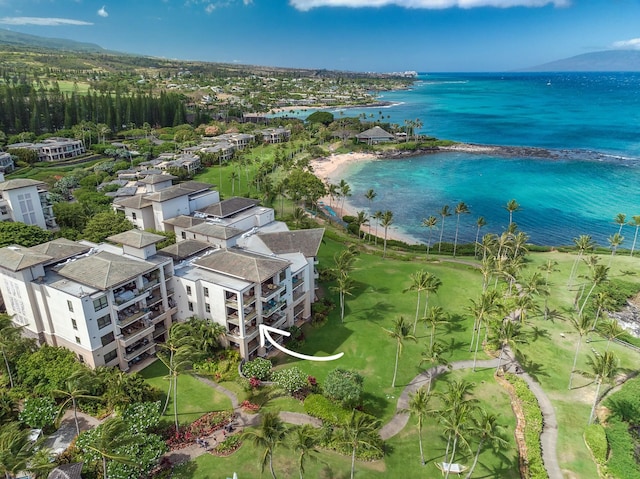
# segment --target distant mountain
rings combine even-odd
[[[105,49],[96,44],[80,42],[66,39],[52,38],[43,37],[20,33],[4,29],[0,29],[0,45],[5,45],[18,46],[32,48],[40,48],[61,50],[78,52],[107,53]]]
[[[551,71],[640,71],[640,51],[630,50],[608,50],[583,54],[551,62],[525,69],[525,71],[550,72]]]

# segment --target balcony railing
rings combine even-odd
[[[283,284],[278,285],[276,284],[268,284],[266,285],[262,285],[261,292],[261,296],[263,301],[267,301],[273,298],[278,295],[287,287]]]
[[[142,355],[146,352],[155,347],[155,343],[149,342],[148,344],[144,344],[133,350],[129,353],[125,353],[124,356],[125,360],[129,362],[134,360]]]
[[[132,313],[119,313],[117,323],[122,329],[142,318],[150,314],[150,312],[143,309],[133,311]]]
[[[268,302],[267,303],[263,305],[263,309],[262,314],[263,318],[269,317],[271,315],[282,308],[282,306],[286,304],[286,301],[282,300],[278,301],[274,301]]]
[[[283,325],[286,321],[286,315],[281,313],[272,316],[267,320],[262,321],[266,324],[266,325],[277,328]]]
[[[122,347],[126,347],[131,345],[137,341],[142,339],[151,334],[155,327],[153,324],[148,326],[128,333],[123,333],[117,338]]]
[[[147,291],[130,290],[132,291],[126,291],[114,296],[115,301],[117,310],[121,310],[129,306],[142,299],[146,296],[151,294]]]

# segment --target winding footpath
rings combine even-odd
[[[544,465],[550,479],[562,479],[563,477],[558,461],[556,448],[558,431],[555,411],[548,397],[538,383],[522,369],[510,351],[505,350],[505,357],[502,362],[505,371],[517,373],[527,384],[539,403],[543,418],[543,429],[540,437]],[[396,413],[392,419],[381,428],[380,435],[383,440],[387,440],[399,433],[408,424],[409,414],[404,411],[408,408],[410,395],[415,393],[419,388],[426,385],[438,376],[450,370],[444,366],[436,366],[419,374],[406,386],[398,399]],[[260,414],[248,414],[240,406],[236,394],[215,382],[203,377],[195,376],[201,381],[229,398],[236,416],[236,423],[240,431],[246,427],[257,426],[260,422]],[[196,458],[208,451],[198,445],[194,444],[167,454],[168,458],[175,464]],[[280,419],[285,422],[298,425],[309,424],[315,427],[321,427],[321,421],[306,414],[282,411],[279,415]],[[478,360],[476,364],[476,369],[497,368],[500,360],[496,359]],[[452,370],[473,369],[473,360],[456,361],[450,365]],[[215,435],[207,439],[215,443],[222,439]]]

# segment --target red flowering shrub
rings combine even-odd
[[[251,412],[255,412],[259,410],[260,406],[257,404],[251,403],[250,401],[246,400],[241,403],[241,407],[245,410]]]
[[[163,436],[170,450],[174,450],[189,446],[195,442],[197,438],[211,435],[215,431],[221,429],[232,421],[234,416],[233,411],[218,411],[207,413],[189,425],[180,426],[177,431],[174,425],[170,426],[165,432]]]
[[[252,389],[254,389],[259,388],[262,384],[260,380],[259,379],[255,377],[251,377],[249,380],[249,383]]]

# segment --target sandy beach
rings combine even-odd
[[[315,175],[319,178],[326,184],[338,184],[343,177],[344,172],[350,165],[369,161],[380,160],[378,155],[371,153],[363,153],[353,152],[344,154],[333,154],[327,157],[312,160],[310,164]],[[343,204],[342,199],[332,199],[327,196],[321,199],[326,205],[331,205],[339,216],[350,215],[357,216],[357,209],[349,202],[348,197]],[[387,235],[388,239],[392,239],[404,242],[408,244],[416,244],[421,242],[414,238],[399,231],[394,224],[388,230]],[[368,234],[375,234],[375,220],[371,220],[371,224],[367,226],[363,226],[363,230]],[[378,235],[381,239],[384,234],[384,229],[378,226]]]

